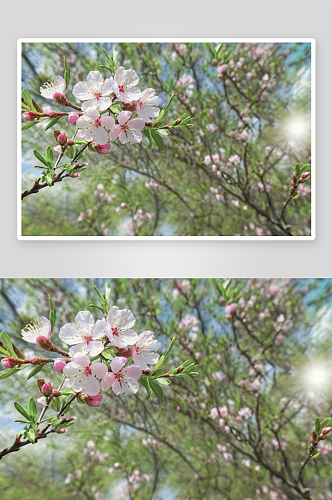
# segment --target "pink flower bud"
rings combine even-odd
[[[330,427],[325,427],[322,432],[324,433],[322,434],[326,434],[330,433],[330,432],[332,428]]]
[[[60,397],[61,395],[61,391],[55,390],[53,390],[52,395],[54,397]]]
[[[107,143],[103,145],[95,144],[94,145],[94,149],[97,153],[102,154],[107,154],[111,146],[109,143]]]
[[[43,349],[50,352],[51,351],[53,350],[53,345],[50,339],[44,336],[38,336],[36,340],[36,343]]]
[[[67,100],[65,96],[63,94],[59,93],[55,93],[54,95],[53,93],[53,100],[59,104],[65,106],[67,104]]]
[[[61,145],[65,145],[67,142],[67,137],[66,135],[61,133],[62,134],[59,134],[57,138],[57,142]]]
[[[51,395],[53,390],[52,385],[50,383],[46,383],[41,387],[41,391],[43,395],[47,397]]]
[[[35,113],[34,113],[30,111],[27,111],[22,114],[22,118],[26,121],[30,121],[34,120],[36,116]]]
[[[304,179],[308,177],[310,174],[310,172],[304,172],[302,175],[302,176]]]
[[[103,397],[101,394],[97,394],[96,396],[90,396],[86,395],[83,399],[86,404],[91,407],[98,407]]]
[[[38,387],[40,391],[42,390],[42,386],[45,384],[45,380],[43,379],[38,379],[37,382]]]
[[[114,463],[114,468],[118,469],[121,468],[121,464],[119,462],[115,462],[117,463]]]
[[[53,365],[53,369],[57,372],[59,373],[63,373],[63,370],[66,365],[66,362],[62,360],[56,360]]]
[[[74,178],[80,177],[80,174],[78,173],[73,173],[70,175],[73,179]]]
[[[237,305],[236,303],[234,303],[227,305],[225,308],[226,314],[232,314],[236,311]]]
[[[71,124],[75,125],[77,120],[78,120],[79,116],[78,114],[74,113],[70,113],[68,117],[68,122]]]
[[[61,428],[56,431],[58,434],[63,434],[69,431],[68,430],[67,428]]]
[[[10,357],[5,357],[1,362],[2,366],[7,369],[16,367],[17,365],[17,363],[15,359]]]

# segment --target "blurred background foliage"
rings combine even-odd
[[[22,84],[41,106],[50,106],[57,110],[62,108],[39,96],[39,87],[54,76],[64,74],[63,56],[72,74],[67,97],[77,103],[71,93],[74,84],[85,79],[90,70],[98,70],[100,64],[106,63],[102,47],[110,53],[115,46],[119,53],[119,64],[136,70],[140,78],[139,85],[141,89],[152,87],[160,97],[162,109],[171,95],[175,95],[168,117],[174,119],[186,112],[193,116],[195,127],[188,129],[175,129],[165,140],[166,152],[151,148],[146,137],[139,145],[124,145],[113,143],[110,152],[106,155],[88,152],[84,159],[89,165],[77,180],[71,178],[24,199],[22,203],[22,235],[59,235],[86,236],[121,235],[252,235],[288,235],[279,220],[283,204],[287,199],[296,162],[310,164],[311,77],[310,44],[250,43],[225,43],[217,62],[208,43],[171,44],[163,43],[24,43],[22,51]],[[47,145],[55,146],[52,128],[45,132],[46,120],[22,133],[22,190],[30,188],[40,171],[35,169],[34,148],[45,152]],[[299,188],[300,197],[287,206],[285,217],[293,235],[310,235],[310,179]],[[63,118],[55,126],[72,138],[75,128]]]
[[[230,300],[238,306],[230,317],[220,290],[220,283],[227,284],[228,280],[200,279],[1,279],[0,284],[0,325],[22,350],[30,350],[35,347],[22,341],[20,331],[27,322],[40,315],[49,315],[48,294],[52,298],[57,317],[53,342],[61,348],[57,333],[64,323],[73,322],[77,311],[87,309],[95,299],[92,287],[95,283],[101,291],[107,282],[112,287],[111,300],[121,308],[130,308],[135,316],[137,333],[149,328],[155,332],[160,353],[164,352],[174,336],[177,340],[168,364],[174,365],[187,359],[198,362],[198,377],[175,380],[165,391],[166,405],[155,399],[149,403],[143,386],[135,396],[116,396],[106,393],[98,409],[75,404],[76,423],[63,435],[52,435],[36,445],[30,445],[0,461],[0,481],[1,497],[7,500],[22,499],[35,500],[40,498],[110,500],[295,500],[300,499],[331,500],[331,439],[322,442],[321,455],[305,467],[302,484],[296,481],[301,462],[305,459],[315,416],[330,416],[332,407],[331,388],[331,313],[332,279],[234,279],[230,286],[232,292],[241,284],[241,291]],[[29,369],[0,382],[0,449],[10,445],[21,426],[15,423],[14,399],[25,404],[29,395],[38,396],[36,376],[26,382]],[[61,381],[61,376],[48,365],[40,375],[55,386]],[[303,493],[305,487],[310,488],[312,493]],[[221,408],[217,416],[214,408]]]

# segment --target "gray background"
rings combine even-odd
[[[331,116],[332,69],[331,58],[331,1],[319,0],[212,1],[180,0],[117,0],[81,0],[55,1],[25,0],[7,2],[2,12],[1,49],[1,182],[0,209],[1,239],[0,276],[5,277],[97,277],[101,276],[128,277],[228,276],[241,277],[320,277],[332,275],[331,252],[331,194],[330,154],[332,138]],[[112,241],[18,241],[16,237],[16,54],[16,40],[25,37],[106,37],[311,37],[316,39],[317,67],[317,139],[316,146],[317,184],[316,241]]]

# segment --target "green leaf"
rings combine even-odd
[[[295,173],[297,177],[299,177],[301,172],[300,165],[298,162],[295,167]]]
[[[141,383],[146,390],[148,395],[148,399],[151,400],[153,399],[153,396],[151,392],[150,383],[150,379],[148,377],[144,376],[142,376],[140,380],[141,380]]]
[[[332,418],[324,418],[321,423],[322,428],[329,427],[332,425]]]
[[[32,98],[32,102],[35,109],[38,113],[44,113],[44,111]]]
[[[318,457],[321,453],[322,452],[318,452],[316,451],[311,457],[312,459],[313,457],[313,459]]]
[[[27,378],[27,380],[28,380],[38,373],[43,370],[44,366],[45,365],[38,365],[34,367],[30,372]]]
[[[39,122],[37,121],[31,121],[27,123],[22,126],[21,129],[23,131],[28,129],[34,126]]]
[[[3,342],[6,346],[10,354],[10,356],[16,359],[17,357],[17,356],[13,348],[13,346],[12,342],[9,337],[5,332],[2,332],[1,334],[1,338]]]
[[[216,57],[217,59],[217,53],[215,48],[213,44],[211,43],[210,42],[209,47],[211,52],[215,59]]]
[[[48,184],[49,187],[51,187],[53,182],[53,173],[54,172],[51,171],[47,172],[45,179],[47,184]]]
[[[116,355],[113,351],[109,349],[105,349],[101,354],[103,357],[109,360],[112,360]]]
[[[61,393],[63,395],[74,395],[76,394],[75,391],[74,391],[70,389],[64,389],[66,390],[62,390]]]
[[[114,104],[110,106],[110,109],[113,113],[118,114],[122,111],[122,109],[118,104]]]
[[[37,112],[37,111],[34,106],[32,98],[29,93],[26,89],[23,89],[22,91],[22,95],[24,99],[27,103],[29,106],[31,111],[33,111]]]
[[[3,380],[11,376],[15,373],[19,371],[21,369],[17,368],[10,368],[10,369],[0,372],[0,380]]]
[[[163,391],[162,389],[154,380],[150,379],[149,382],[150,382],[150,386],[153,392],[159,400],[163,403],[165,403],[165,401]]]
[[[90,304],[90,307],[93,308],[97,309],[104,313],[104,310],[101,306],[93,304]]]
[[[170,353],[173,347],[176,340],[176,338],[174,337],[171,342],[170,345],[167,350],[164,356],[164,360],[166,360]]]
[[[165,113],[165,109],[161,111],[160,111],[159,115],[156,118],[153,124],[153,127],[156,123],[160,123]]]
[[[151,133],[151,131],[149,127],[145,127],[144,129],[144,133],[145,135],[149,140],[151,149],[155,148],[154,147],[154,144],[152,140]]]
[[[66,154],[71,158],[73,158],[75,153],[74,147],[72,146],[68,146],[66,149]]]
[[[48,146],[47,148],[45,157],[49,167],[53,167],[54,156],[53,151],[51,147],[52,146]]]
[[[31,427],[28,432],[28,436],[31,443],[33,444],[35,443],[36,431],[35,429]]]
[[[159,148],[163,151],[165,151],[165,149],[162,137],[158,134],[155,131],[151,130],[151,135],[153,139]]]
[[[171,384],[171,381],[167,378],[155,378],[157,379],[153,379],[161,385],[167,385]]]
[[[156,129],[156,132],[160,134],[161,135],[163,135],[167,136],[171,133],[170,132],[169,130],[161,129]]]
[[[0,347],[0,353],[5,355],[6,356],[10,356],[10,353],[6,350],[4,348]]]
[[[60,411],[61,407],[61,403],[60,399],[62,398],[57,397],[55,398],[53,398],[51,403],[53,407],[57,412]]]
[[[164,109],[164,113],[165,115],[168,110],[171,104],[174,97],[174,94],[172,94],[170,98],[168,103]]]
[[[315,420],[315,430],[318,434],[320,432],[321,424],[320,419],[318,416]]]
[[[51,120],[50,121],[45,128],[45,132],[46,131],[57,123],[60,119],[60,117],[56,117],[58,118],[55,118]]]
[[[34,154],[38,160],[42,163],[47,167],[49,166],[47,160],[36,150],[34,150]]]
[[[295,194],[297,195],[292,196],[292,200],[294,200],[301,196],[301,194],[299,193]]]
[[[105,49],[102,49],[102,51],[106,57],[110,65],[114,64],[113,63],[113,60],[112,59],[107,53]]]
[[[34,422],[36,422],[37,418],[37,406],[34,398],[32,397],[30,397],[28,408],[28,413],[30,417],[30,421],[31,420]]]
[[[14,402],[14,405],[17,411],[25,418],[29,421],[31,421],[31,419],[28,413],[18,402]]]

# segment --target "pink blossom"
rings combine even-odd
[[[87,395],[84,397],[84,401],[88,406],[93,407],[97,407],[99,406],[101,401],[103,398],[104,397],[100,394],[96,394],[98,395],[92,396]]]
[[[142,139],[142,131],[145,125],[144,119],[136,118],[129,120],[132,115],[131,111],[121,111],[118,116],[118,124],[113,127],[110,131],[109,137],[112,142],[118,138],[122,144],[129,143],[139,143]]]
[[[98,144],[94,144],[94,146],[93,147],[96,152],[100,154],[107,154],[111,146],[109,143],[107,143],[102,145]]]
[[[66,362],[62,360],[56,360],[53,365],[53,369],[57,372],[59,373],[63,373],[63,370],[66,365]]]
[[[217,67],[217,73],[220,75],[224,74],[227,70],[228,66],[228,64],[224,64]]]
[[[70,113],[68,116],[68,122],[73,125],[75,125],[78,119],[79,119],[79,115],[76,113]]]
[[[233,460],[233,456],[229,453],[224,453],[223,455],[225,460],[227,461],[231,461]]]

